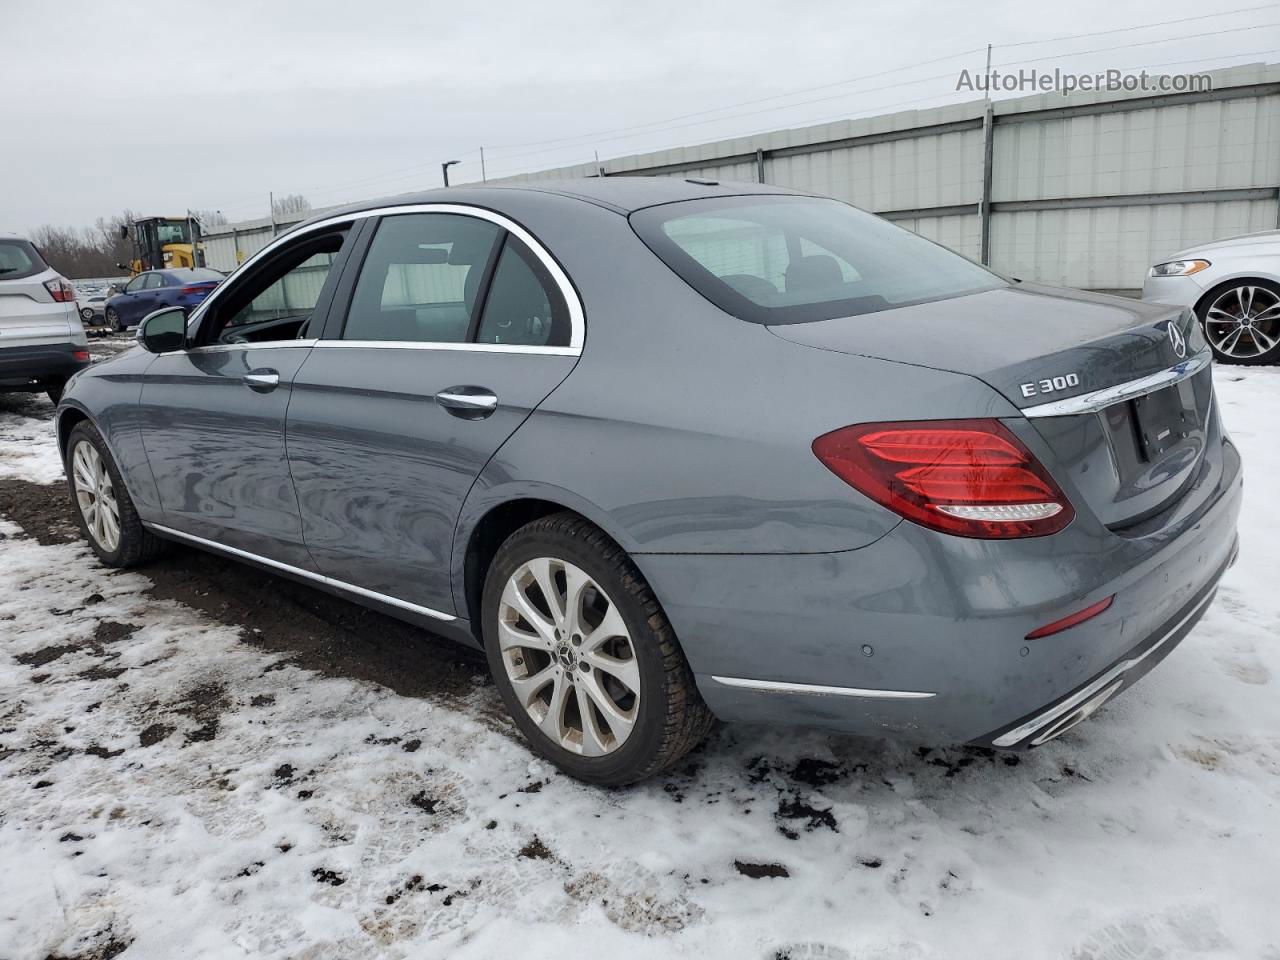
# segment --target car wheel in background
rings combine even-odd
[[[94,316],[94,311],[90,308],[85,307],[80,310],[80,315],[83,321],[87,323],[92,323]]]
[[[485,579],[481,619],[489,666],[506,707],[534,750],[574,778],[601,785],[620,785],[649,777],[676,762],[703,738],[713,723],[670,625],[653,594],[627,554],[602,531],[574,514],[562,513],[535,520],[512,534],[498,551]]]
[[[105,321],[110,328],[117,332],[123,332],[126,328],[123,322],[119,317],[114,308],[107,308],[105,315]]]
[[[46,388],[46,394],[55,406],[60,402],[65,388],[65,380],[48,382]]]
[[[154,558],[162,552],[165,544],[142,526],[118,470],[101,435],[91,423],[83,421],[73,428],[69,436],[64,465],[75,519],[94,552],[103,563],[115,567],[130,567]]]
[[[1224,363],[1247,364],[1272,364],[1280,362],[1280,285],[1264,280],[1235,280],[1212,289],[1197,305],[1197,314],[1216,359]]]

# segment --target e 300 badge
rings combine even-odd
[[[1044,394],[1060,391],[1070,388],[1079,386],[1080,382],[1079,374],[1074,373],[1064,375],[1021,384],[1020,388],[1024,397],[1029,398]]]

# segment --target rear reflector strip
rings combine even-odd
[[[1115,595],[1111,595],[1092,605],[1068,616],[1037,629],[1026,635],[1026,639],[1031,640],[1038,639],[1053,635],[1068,629],[1095,617],[1107,610],[1112,605]]]

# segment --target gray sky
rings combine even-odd
[[[1172,73],[1280,58],[1280,2],[1242,13],[1260,0],[1088,0],[1038,5],[1022,0],[958,3],[772,2],[632,3],[489,0],[481,4],[419,0],[311,0],[307,3],[231,0],[178,4],[0,0],[0,184],[0,230],[26,230],[41,223],[82,226],[124,209],[169,215],[192,209],[221,209],[232,221],[267,216],[267,192],[305,194],[316,206],[437,186],[445,158],[466,161],[450,172],[454,182],[481,179],[477,148],[484,144],[491,177],[606,157],[809,123],[974,98],[954,91],[960,68],[981,69],[985,43],[996,44],[994,62],[1078,71],[1159,66]],[[1201,19],[1074,40],[1034,41],[1191,18]],[[781,95],[890,70],[899,72],[790,96]],[[772,97],[778,98],[677,120],[684,115]],[[964,57],[927,63],[969,49]]]

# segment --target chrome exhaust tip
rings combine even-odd
[[[1121,678],[1048,726],[1029,741],[1031,746],[1038,746],[1056,738],[1088,718],[1124,686],[1124,679]]]

